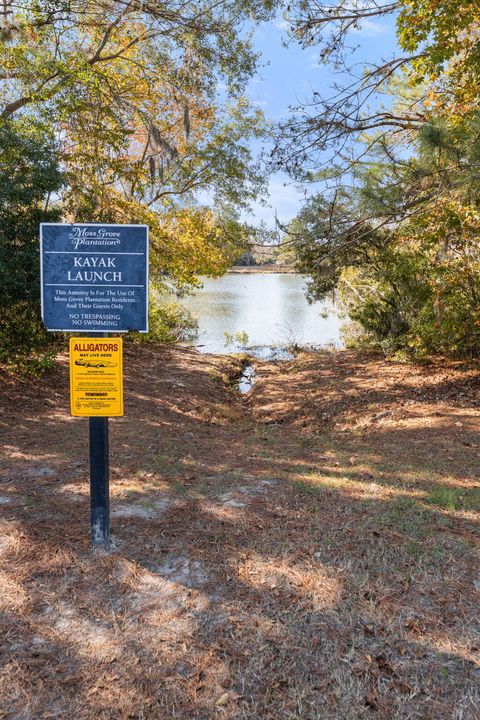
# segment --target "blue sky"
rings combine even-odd
[[[280,18],[275,22],[262,24],[256,31],[254,36],[255,48],[262,53],[263,65],[258,75],[249,83],[247,96],[262,109],[268,119],[277,122],[288,115],[290,106],[294,106],[311,98],[314,90],[327,98],[331,93],[330,87],[335,78],[333,71],[327,66],[319,64],[319,49],[314,47],[303,50],[294,42],[287,47],[283,47],[282,40],[286,37],[284,21]],[[384,58],[391,58],[397,51],[395,36],[395,21],[393,17],[388,17],[379,21],[365,21],[361,29],[351,32],[351,46],[358,46],[352,58],[357,62],[374,61]],[[297,189],[288,177],[282,174],[275,174],[270,178],[269,197],[269,208],[255,203],[252,216],[247,219],[253,222],[263,220],[271,227],[276,213],[281,221],[288,221],[298,212],[306,191]]]

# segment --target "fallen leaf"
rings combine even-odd
[[[215,704],[218,706],[225,706],[229,701],[230,697],[228,692],[222,694]]]
[[[374,693],[370,692],[366,695],[365,700],[365,704],[369,707],[374,710],[378,710],[378,704],[377,699],[374,694]]]

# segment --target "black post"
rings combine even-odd
[[[108,427],[108,417],[89,417],[90,478],[91,516],[91,541],[94,546],[105,545],[109,543],[110,523],[109,500],[109,450]]]

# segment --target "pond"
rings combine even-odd
[[[296,344],[302,346],[342,346],[340,329],[343,322],[332,303],[327,302],[308,304],[305,294],[305,278],[295,274],[242,274],[230,273],[220,278],[204,280],[204,286],[193,295],[183,299],[182,304],[187,307],[198,320],[199,326],[198,336],[193,342],[202,352],[219,353],[229,353],[244,347],[283,348]],[[229,343],[226,334],[235,341]]]

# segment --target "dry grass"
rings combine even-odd
[[[417,369],[350,353],[308,354],[281,365],[257,363],[258,385],[247,399],[239,397],[227,382],[241,369],[237,360],[144,346],[127,350],[126,417],[111,422],[112,546],[109,552],[91,552],[88,541],[88,491],[86,422],[69,416],[65,359],[48,378],[31,385],[2,376],[2,416],[3,456],[1,461],[0,612],[1,633],[0,718],[100,720],[147,719],[317,720],[398,719],[472,720],[480,717],[479,622],[480,572],[478,549],[480,376],[476,367],[448,363]]]

